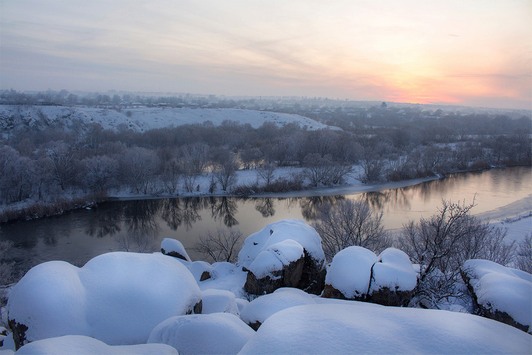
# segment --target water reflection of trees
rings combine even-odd
[[[224,224],[228,227],[231,227],[239,223],[235,216],[237,212],[238,208],[237,202],[234,198],[223,197],[219,198],[208,198],[211,205],[211,215],[215,220],[222,219]]]
[[[122,215],[121,213],[107,213],[107,210],[102,213],[93,213],[89,218],[88,222],[88,226],[85,231],[88,235],[99,238],[102,238],[108,235],[112,236],[113,235],[121,231],[120,222]]]
[[[271,217],[275,215],[274,203],[272,198],[260,198],[256,200],[255,205],[255,209],[259,212],[260,212],[263,218]]]
[[[314,197],[298,198],[296,199],[299,203],[303,217],[309,221],[318,219],[318,213],[320,208],[325,204],[333,205],[337,203],[337,201],[345,199],[345,196],[312,196]]]
[[[118,239],[119,244],[124,250],[131,251],[146,251],[155,250],[155,240],[158,235],[159,230],[159,226],[156,221],[155,217],[161,206],[160,202],[156,200],[141,200],[127,203],[123,211],[124,215],[124,223],[126,224],[128,233],[120,235]]]
[[[187,198],[185,199],[167,199],[162,201],[161,213],[161,217],[172,230],[177,230],[181,225],[185,225],[186,229],[189,230],[195,222],[202,220],[199,211],[204,208],[204,206],[201,198]]]

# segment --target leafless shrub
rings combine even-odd
[[[398,246],[408,254],[414,263],[419,264],[419,282],[417,290],[417,301],[419,305],[431,308],[438,308],[438,304],[453,297],[460,298],[465,297],[465,289],[460,287],[460,268],[466,260],[475,258],[491,260],[506,266],[512,259],[514,246],[504,242],[505,231],[483,222],[469,213],[475,204],[444,202],[436,214],[427,219],[423,218],[417,223],[411,221],[403,227],[402,234],[398,241]]]
[[[516,258],[516,267],[520,269],[529,273],[532,273],[532,233],[529,233],[525,238],[525,239],[518,243],[517,247]]]
[[[362,201],[345,200],[341,200],[332,205],[328,204],[324,205],[319,209],[317,221],[313,223],[313,226],[320,235],[322,239],[323,248],[327,259],[331,260],[336,253],[349,246],[362,246],[374,251],[378,251],[384,249],[389,243],[389,239],[387,234],[384,230],[382,222],[382,213],[375,213],[366,202]]]
[[[235,230],[218,230],[215,235],[209,231],[206,235],[200,237],[194,248],[194,250],[206,256],[211,259],[211,261],[216,262],[220,261],[233,262],[236,260],[237,253],[241,244],[242,232]]]

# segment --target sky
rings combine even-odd
[[[0,0],[0,89],[33,90],[105,91],[110,90],[210,94],[234,96],[298,96],[397,102],[450,104],[489,107],[532,109],[532,0],[329,0],[150,0],[90,0]]]

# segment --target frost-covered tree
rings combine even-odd
[[[532,233],[529,233],[523,240],[518,243],[516,257],[516,267],[522,270],[532,274]]]
[[[322,245],[327,259],[330,261],[335,254],[349,246],[360,246],[377,251],[384,249],[389,243],[388,236],[384,229],[382,222],[382,212],[378,213],[374,212],[366,201],[355,201],[346,199],[337,201],[335,204],[323,204],[318,211],[317,220],[312,224],[322,239]]]
[[[437,213],[428,218],[422,218],[416,223],[411,221],[404,225],[401,235],[397,243],[411,258],[414,263],[420,265],[419,276],[419,283],[416,291],[418,303],[426,307],[437,308],[439,303],[454,297],[464,297],[464,290],[456,285],[460,279],[460,268],[466,260],[475,258],[491,260],[506,266],[513,256],[513,244],[505,244],[504,239],[505,232],[484,222],[469,213],[475,204],[455,203],[444,200]]]

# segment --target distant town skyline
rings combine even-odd
[[[463,1],[390,1],[335,0],[324,2],[315,0],[265,1],[254,0],[154,1],[57,1],[18,0],[0,2],[0,89],[92,91],[184,92],[233,96],[303,96],[342,99],[532,109],[532,2],[525,0]]]

